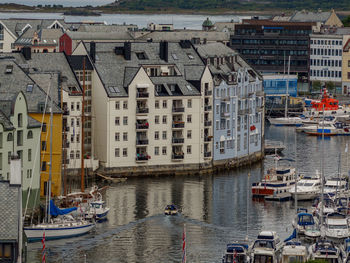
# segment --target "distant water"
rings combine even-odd
[[[32,6],[36,6],[40,4],[45,5],[51,4],[51,5],[55,4],[57,5],[58,4],[66,6],[84,6],[88,5],[95,6],[108,4],[114,1],[112,0],[89,0],[85,1],[79,0],[59,0],[61,1],[53,0],[23,0],[17,1],[19,0],[0,0],[0,3],[14,3],[27,5]]]
[[[292,202],[282,202],[256,201],[251,199],[250,188],[252,182],[260,181],[264,176],[264,170],[273,165],[273,157],[267,157],[264,161],[253,166],[240,169],[202,176],[177,176],[141,178],[130,178],[124,183],[108,187],[105,197],[106,203],[111,209],[108,216],[108,221],[97,224],[96,232],[77,238],[46,242],[47,254],[47,262],[53,263],[74,262],[82,263],[87,262],[116,262],[120,263],[133,262],[155,263],[162,262],[181,262],[182,234],[184,225],[186,225],[187,262],[214,263],[219,263],[227,243],[236,240],[243,240],[247,234],[251,242],[261,230],[275,230],[283,240],[292,233],[292,221],[295,214],[295,209]],[[295,162],[283,162],[297,167],[298,172],[307,175],[314,174],[316,169],[320,169],[322,146],[320,138],[310,136],[300,133],[296,134],[293,127],[266,127],[266,139],[280,140],[286,145],[283,158],[295,160]],[[325,154],[325,173],[327,178],[338,173],[339,154],[342,154],[341,166],[342,172],[346,174],[349,168],[348,155],[344,153],[345,144],[350,142],[350,137],[333,137],[325,140],[324,144]],[[40,262],[42,244],[38,242],[28,246],[28,262]],[[163,215],[165,205],[175,203],[181,210],[180,215],[171,217]],[[310,208],[312,202],[299,202],[299,207],[305,207]],[[249,181],[247,176],[250,171],[251,175]]]
[[[246,18],[250,18],[250,16],[224,15],[195,15],[161,14],[104,14],[100,16],[65,16],[61,13],[32,13],[28,12],[22,13],[0,13],[0,19],[12,18],[51,19],[64,19],[68,22],[94,21],[105,22],[109,24],[136,24],[140,28],[147,27],[147,24],[151,22],[159,24],[164,23],[172,23],[176,29],[181,29],[185,28],[190,29],[202,29],[202,24],[207,17],[213,22],[228,22],[232,20],[238,22],[242,19]]]

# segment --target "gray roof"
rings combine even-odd
[[[169,96],[183,96],[181,95],[190,96],[196,96],[200,95],[200,91],[189,82],[185,80],[182,76],[173,76],[171,77],[151,77],[152,82],[156,85],[163,85],[163,86],[166,90]],[[179,87],[181,93],[176,93],[171,91],[170,85],[172,85],[175,84]],[[160,94],[155,94],[158,95]]]
[[[0,124],[2,124],[4,128],[4,130],[13,130],[14,127],[11,122],[7,117],[1,110],[0,108]]]
[[[127,31],[113,32],[88,32],[68,31],[70,32],[66,32],[69,37],[74,40],[115,40],[113,41],[122,40],[133,40],[133,37]]]
[[[40,112],[39,107],[40,104],[44,104],[46,99],[46,94],[44,90],[33,81],[18,65],[13,58],[6,58],[2,57],[0,60],[0,95],[1,101],[13,101],[19,92],[23,92],[26,98],[27,102],[28,112],[32,113],[36,113]],[[55,104],[52,111],[55,113],[59,113],[62,111]],[[32,86],[32,91],[27,91],[28,84]],[[6,73],[6,71],[11,71],[11,73]],[[49,104],[50,99],[48,99]]]
[[[38,35],[39,41],[37,45],[48,46],[46,45],[54,46],[58,46],[59,42],[59,39],[63,34],[64,33],[62,29],[49,29],[45,28],[38,30],[31,28],[30,28],[24,32],[15,42],[14,44],[25,45],[31,46],[32,45],[32,41],[35,34],[36,32]]]
[[[303,10],[304,11],[297,11],[296,13],[291,16],[290,21],[297,22],[320,22],[324,23],[328,20],[332,13],[331,11],[325,12],[311,12]]]
[[[133,30],[137,29],[139,27],[136,25],[118,25],[112,24],[114,25],[107,25],[103,24],[91,25],[83,24],[79,26],[77,30],[79,32],[105,32],[110,33],[126,31]]]
[[[127,89],[126,89],[138,71],[140,67],[145,67],[151,65],[173,65],[178,71],[181,77],[173,79],[171,80],[176,82],[179,86],[183,86],[184,82],[178,79],[191,80],[199,80],[205,67],[201,59],[193,48],[182,48],[179,43],[168,42],[168,61],[161,60],[159,55],[160,43],[152,42],[131,42],[131,60],[125,60],[124,55],[116,55],[114,51],[115,47],[123,47],[125,43],[106,43],[96,42],[96,61],[94,65],[104,85],[108,96],[113,97],[118,97],[127,96]],[[147,58],[148,59],[138,59],[136,52],[144,52]],[[117,87],[117,92],[111,92],[110,87]],[[88,51],[91,44],[88,43],[84,43]],[[167,83],[166,79],[171,77],[160,77],[163,79],[163,83]],[[154,79],[156,82],[157,78]],[[183,91],[187,94],[188,92]]]
[[[195,45],[195,47],[202,58],[218,57],[231,56],[237,55],[238,53],[234,50],[228,47],[224,44],[219,42],[212,42],[214,43],[209,43],[201,45]]]

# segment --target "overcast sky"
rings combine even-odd
[[[113,2],[114,0],[65,0],[59,0],[61,1],[53,0],[0,0],[0,3],[13,3],[29,5],[31,6],[41,4],[43,5],[48,4],[60,4],[66,6],[81,6],[90,5],[94,6],[106,4]]]

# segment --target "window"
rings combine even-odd
[[[80,102],[77,102],[76,105],[76,110],[79,111],[80,111]]]
[[[79,143],[80,143],[80,136],[79,132],[76,136],[76,142]]]
[[[192,108],[192,100],[190,99],[188,99],[187,103],[187,107],[190,108]]]
[[[162,139],[165,140],[167,139],[167,131],[163,131],[162,134]]]
[[[75,126],[74,125],[74,118],[72,118],[71,121],[71,127]]]
[[[119,148],[115,148],[115,157],[120,157],[120,149]]]
[[[157,99],[155,102],[155,108],[158,109],[159,109],[159,101]]]
[[[123,118],[123,125],[128,125],[128,118],[129,117],[125,116]]]
[[[71,140],[70,140],[73,144],[74,140],[74,134],[71,135]]]
[[[159,124],[159,116],[157,114],[155,117],[155,124]]]
[[[120,136],[119,132],[116,132],[115,135],[115,141],[120,141]]]
[[[350,80],[350,72],[348,72],[347,78]]]
[[[192,138],[192,134],[191,130],[188,130],[187,133],[187,139],[191,139]]]
[[[72,151],[74,150],[70,151],[70,159],[74,159],[74,151]]]
[[[155,140],[159,140],[159,131],[155,131],[155,135],[154,136]]]
[[[22,127],[23,125],[23,117],[22,113],[19,113],[18,116],[18,127]]]
[[[125,101],[123,103],[123,109],[128,109],[128,103],[129,102]]]
[[[123,157],[127,157],[127,148],[123,148]]]
[[[120,118],[119,117],[115,117],[115,125],[118,126],[120,125]]]
[[[32,131],[28,131],[27,135],[27,139],[32,139],[33,137],[33,132]]]
[[[3,133],[0,133],[0,150],[3,146]]]
[[[192,115],[187,115],[187,121],[188,123],[192,123]]]
[[[0,153],[0,170],[4,169],[2,167],[2,162],[3,164],[2,159],[2,153]],[[0,177],[1,177],[1,176],[0,175]],[[1,255],[1,254],[0,253],[0,255]]]
[[[13,140],[13,136],[12,133],[9,133],[7,137],[7,141],[12,141]]]
[[[76,159],[80,159],[80,151],[78,149],[76,152]]]
[[[167,100],[163,100],[163,108],[167,108]]]
[[[162,154],[165,155],[167,154],[167,148],[168,147],[164,146],[162,148]]]
[[[159,155],[159,147],[155,147],[154,149],[154,153],[155,155]]]
[[[116,102],[115,103],[115,109],[118,110],[120,109],[120,102],[118,101]]]
[[[17,146],[22,146],[23,144],[23,131],[17,131]]]
[[[191,145],[188,145],[187,148],[187,154],[191,154],[192,153],[191,150]]]
[[[80,125],[80,120],[78,119],[76,119],[76,126],[79,127]]]
[[[30,162],[32,158],[32,150],[30,149],[28,149],[28,161]]]
[[[165,124],[167,123],[167,116],[165,115],[163,115],[162,119],[162,123]]]
[[[74,102],[72,102],[71,105],[71,110],[74,111]]]
[[[43,161],[42,164],[41,171],[46,171],[47,168],[46,161]]]
[[[42,141],[41,144],[42,142],[41,147],[42,152],[43,151],[46,151],[46,141]]]
[[[44,122],[42,126],[42,132],[46,132],[47,130],[47,124]]]
[[[123,141],[128,141],[128,134],[129,133],[125,132],[123,134]]]

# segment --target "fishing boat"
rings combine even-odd
[[[300,262],[306,262],[308,254],[307,253],[307,248],[299,242],[295,241],[287,241],[283,247],[282,252],[282,259],[281,263]]]
[[[175,205],[171,204],[172,205],[167,205],[164,211],[164,214],[167,215],[177,215],[178,211],[177,207]]]
[[[321,239],[309,247],[309,256],[308,260],[320,260],[333,263],[342,263],[342,255],[340,249],[336,246],[335,246],[334,242],[329,240],[323,239]]]
[[[224,255],[222,259],[222,263],[235,263],[233,262],[240,263],[250,263],[249,248],[248,244],[240,242],[235,242],[233,243],[227,244],[226,250]]]
[[[281,166],[277,166],[278,157],[275,157],[275,167],[268,170],[265,176],[263,181],[256,183],[252,183],[252,194],[253,198],[279,197],[280,196],[286,199],[290,199],[290,195],[289,191],[295,183],[295,168]]]
[[[322,186],[320,175],[318,171],[316,171],[316,175],[314,176],[304,176],[299,180],[297,184],[296,189],[293,186],[289,191],[293,199],[295,198],[295,195],[297,195],[297,200],[301,201],[306,200],[312,200],[317,197],[320,193],[321,189],[321,184]]]
[[[350,236],[350,232],[349,228],[348,221],[345,215],[338,213],[329,213],[326,218],[325,223],[325,234],[327,238],[337,241],[342,240],[349,237]]]
[[[275,231],[263,231],[259,233],[259,234],[253,245],[251,250],[251,254],[252,262],[259,262],[280,263],[283,245]]]

